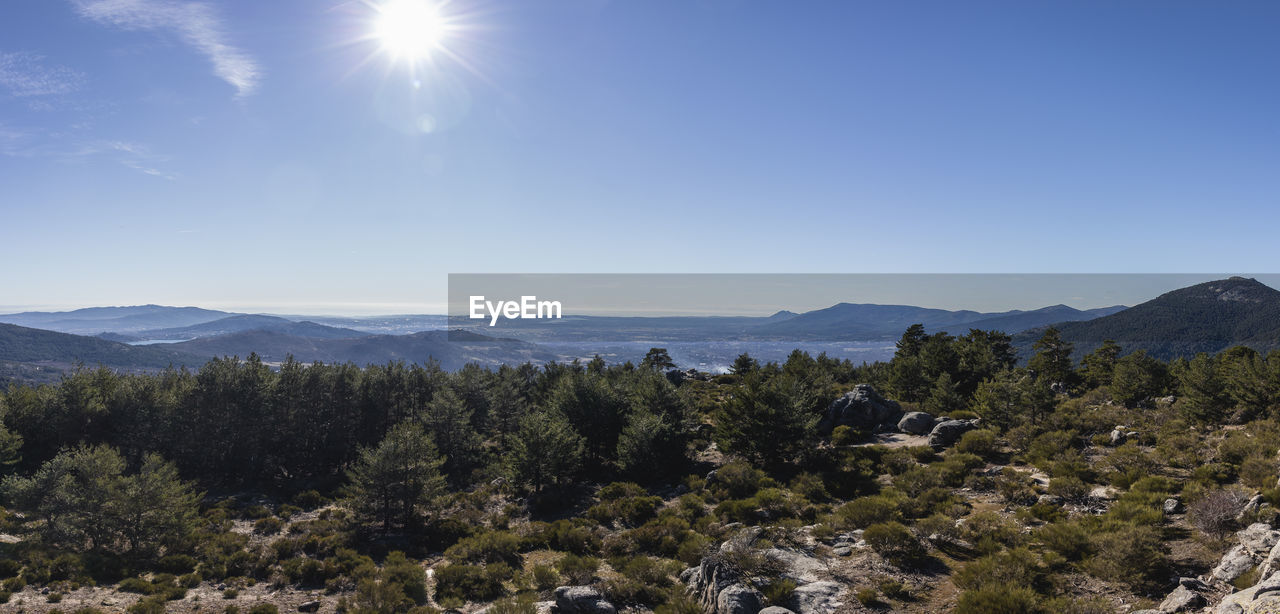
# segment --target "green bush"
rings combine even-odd
[[[135,593],[145,595],[151,594],[155,591],[155,587],[148,581],[138,577],[132,577],[121,580],[117,586],[117,591]]]
[[[535,588],[541,591],[549,590],[556,587],[560,580],[560,575],[552,566],[539,564],[533,566],[531,570],[531,574]]]
[[[284,526],[284,522],[278,518],[269,516],[256,521],[254,525],[254,531],[259,534],[268,535],[279,533]]]
[[[437,568],[435,574],[435,601],[440,602],[450,600],[463,601],[490,601],[502,596],[504,592],[502,582],[511,576],[511,568],[502,563],[483,566],[453,564]]]
[[[971,454],[985,458],[991,457],[996,452],[996,432],[989,430],[984,429],[970,431],[963,434],[953,449],[957,452]]]
[[[1008,585],[1026,587],[1036,587],[1041,585],[1045,578],[1045,569],[1036,555],[1024,547],[985,556],[967,564],[953,575],[953,583],[962,590],[976,590],[991,586]]]
[[[598,559],[587,556],[579,556],[572,553],[567,553],[557,562],[556,566],[561,574],[570,582],[577,585],[587,584],[593,581],[595,574],[599,567],[600,563]]]
[[[521,564],[521,558],[519,553],[521,545],[521,539],[514,534],[507,531],[487,531],[461,540],[456,544],[445,551],[445,556],[454,562],[469,563],[492,563],[503,562],[517,569]]]
[[[797,586],[796,582],[785,578],[782,578],[771,581],[762,588],[762,592],[768,604],[778,606],[784,606],[792,597]]]
[[[902,517],[895,500],[881,495],[855,499],[836,509],[835,514],[838,525],[842,528],[864,529],[873,524],[897,520]]]
[[[1044,525],[1036,533],[1036,537],[1045,547],[1070,561],[1080,561],[1092,552],[1091,533],[1078,523],[1074,522],[1059,522]]]
[[[956,614],[1041,614],[1045,612],[1038,595],[1029,588],[1015,586],[987,585],[982,588],[961,593],[955,610]]]
[[[918,538],[906,527],[899,522],[885,522],[869,526],[864,532],[863,538],[872,549],[887,560],[897,565],[907,564],[922,558],[926,553]]]

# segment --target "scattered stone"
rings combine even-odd
[[[616,614],[616,608],[595,588],[588,586],[561,586],[554,590],[556,608],[560,614]],[[752,612],[748,614],[756,614]]]
[[[796,614],[791,610],[778,606],[770,606],[760,610],[759,614]]]
[[[900,405],[895,401],[883,398],[870,384],[859,384],[852,390],[831,403],[820,425],[822,432],[829,432],[837,426],[845,426],[865,432],[872,432],[880,425],[897,425],[904,415]]]
[[[1254,567],[1255,561],[1250,552],[1241,545],[1237,545],[1230,550],[1221,560],[1211,573],[1213,578],[1230,583]]]
[[[716,614],[756,614],[762,609],[762,595],[757,591],[741,583],[736,583],[725,588],[718,594],[716,602]]]
[[[807,584],[796,588],[790,601],[791,609],[797,614],[829,614],[836,611],[843,604],[838,598],[845,588],[841,584],[829,581],[822,581]]]
[[[1167,516],[1183,512],[1183,507],[1180,501],[1175,498],[1167,498],[1163,503],[1163,513]]]
[[[935,417],[926,412],[916,412],[906,413],[901,420],[896,424],[899,431],[916,435],[928,435],[933,429],[937,421]]]
[[[852,555],[853,550],[852,546],[842,546],[833,548],[833,553],[838,556],[845,557]]]
[[[1207,602],[1204,596],[1184,586],[1180,585],[1170,593],[1158,608],[1159,612],[1166,614],[1172,614],[1180,612],[1185,612],[1203,607]]]
[[[978,428],[976,420],[947,420],[937,424],[929,434],[928,444],[935,448],[942,448],[950,446],[957,442],[964,433]]]
[[[317,612],[320,608],[321,602],[317,600],[313,600],[302,603],[296,608],[300,612]]]
[[[1263,502],[1263,498],[1259,493],[1248,500],[1248,501],[1237,515],[1236,520],[1238,522],[1242,522],[1250,515],[1256,512],[1261,506]]]

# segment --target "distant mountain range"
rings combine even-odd
[[[310,339],[345,339],[366,336],[370,333],[324,325],[309,321],[296,321],[277,316],[244,314],[230,316],[203,323],[182,327],[172,328],[150,329],[129,335],[112,332],[101,336],[115,340],[129,342],[159,340],[179,341],[253,331],[270,332]]]
[[[62,312],[29,312],[0,315],[0,322],[73,334],[90,335],[106,332],[126,334],[152,329],[191,326],[227,317],[230,313],[193,307],[172,307],[156,305],[121,307],[95,307]]]
[[[781,311],[767,317],[718,317],[714,316],[634,317],[568,316],[560,320],[508,320],[492,328],[485,322],[456,317],[451,320],[451,326],[486,334],[498,334],[534,342],[628,341],[634,339],[651,338],[684,342],[709,341],[894,341],[909,325],[921,323],[931,332],[944,331],[962,335],[972,328],[1003,331],[1011,334],[1059,322],[1086,320],[1120,312],[1124,305],[1081,311],[1061,304],[1034,310],[990,313],[962,310],[956,311],[912,306],[840,303],[827,308],[801,313]]]
[[[203,364],[203,360],[166,345],[144,346],[132,346],[117,342],[97,338],[0,323],[0,361],[20,363],[41,363],[72,364],[78,361],[90,366],[100,364],[123,368],[163,368],[173,364]]]
[[[1127,352],[1142,349],[1161,358],[1193,355],[1200,352],[1215,353],[1239,344],[1263,351],[1280,349],[1280,292],[1251,278],[1233,277],[1227,279],[1208,282],[1172,291],[1128,309],[1087,321],[1056,324],[1062,337],[1076,345],[1077,358],[1100,345],[1106,339],[1113,339]],[[1027,330],[1014,340],[1025,347],[1041,335],[1041,330]]]
[[[714,365],[733,358],[716,354],[786,344],[827,343],[850,352],[867,352],[866,346],[841,348],[843,342],[888,348],[911,324],[922,323],[928,331],[962,334],[972,328],[1009,332],[1025,353],[1048,325],[1055,325],[1066,339],[1076,344],[1078,356],[1112,338],[1128,351],[1143,349],[1162,357],[1219,351],[1238,344],[1263,350],[1280,349],[1280,292],[1251,279],[1235,277],[1176,290],[1131,308],[1118,306],[1086,310],[1057,305],[1034,310],[987,313],[906,306],[844,303],[804,313],[781,311],[767,317],[609,317],[569,316],[559,320],[516,320],[491,328],[472,320],[453,319],[454,333],[444,331],[445,316],[386,316],[371,318],[310,318],[230,313],[193,307],[144,306],[91,308],[67,312],[30,312],[0,316],[0,375],[63,368],[77,362],[127,369],[155,369],[173,365],[198,366],[214,356],[242,356],[256,353],[268,362],[280,362],[290,355],[300,361],[371,363],[436,361],[453,370],[469,362],[485,364],[540,362],[590,355],[605,348],[644,345],[683,344]],[[413,330],[419,326],[437,327],[433,330]]]

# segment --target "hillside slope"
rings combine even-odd
[[[1163,358],[1194,355],[1199,352],[1217,352],[1236,345],[1250,346],[1260,351],[1280,349],[1280,292],[1251,278],[1234,277],[1227,279],[1208,282],[1169,292],[1149,301],[1111,315],[1088,321],[1055,324],[1065,339],[1075,344],[1078,356],[1109,339],[1117,341],[1126,352],[1141,349]],[[1022,345],[1034,342],[1041,332],[1034,330],[1019,335],[1016,342]]]

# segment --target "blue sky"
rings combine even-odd
[[[404,313],[443,304],[449,272],[1197,272],[1273,270],[1280,176],[1280,40],[1274,36],[1280,5],[1261,2],[835,2],[558,0],[553,2],[452,0],[440,9],[451,25],[442,51],[411,65],[386,53],[374,37],[378,1],[6,0],[0,11],[0,307],[155,303],[299,311]]]

